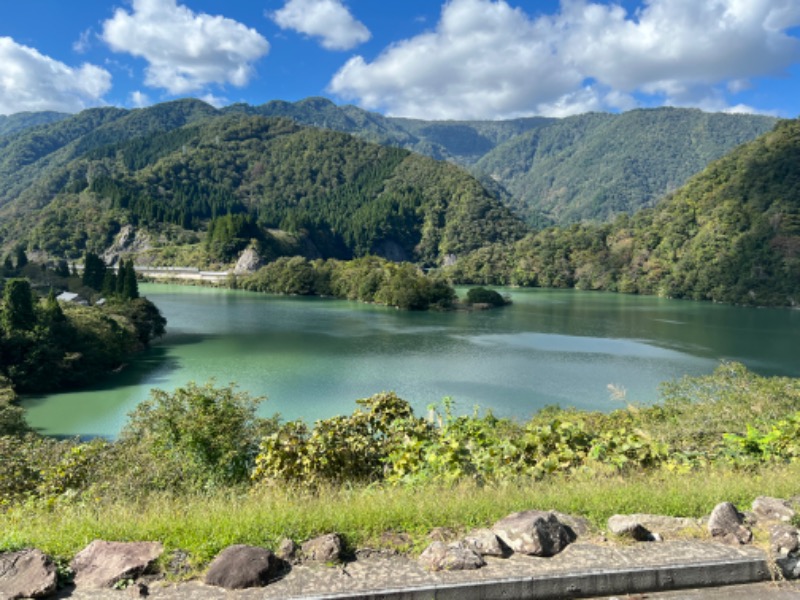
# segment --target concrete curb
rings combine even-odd
[[[554,600],[568,598],[579,598],[664,591],[704,587],[720,587],[729,585],[760,582],[770,579],[770,570],[765,558],[745,558],[733,560],[697,562],[659,567],[637,567],[633,568],[592,570],[570,574],[557,574],[453,584],[444,584],[407,588],[308,596],[304,595],[290,597],[305,600],[520,600]]]

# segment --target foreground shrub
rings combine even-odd
[[[117,471],[116,476],[141,491],[170,489],[179,490],[196,490],[237,484],[248,480],[260,438],[271,431],[274,425],[272,420],[257,418],[256,411],[263,398],[253,398],[247,393],[237,392],[233,386],[216,387],[210,383],[203,386],[191,382],[171,393],[160,390],[152,390],[150,399],[140,405],[132,412],[115,445],[111,468]]]

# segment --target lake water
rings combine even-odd
[[[88,391],[29,398],[24,401],[29,422],[47,434],[116,436],[128,412],[147,397],[151,388],[173,389],[190,381],[238,382],[239,388],[269,399],[261,406],[264,416],[278,412],[286,419],[302,418],[308,421],[353,412],[355,400],[385,390],[394,390],[422,415],[429,405],[451,395],[459,412],[470,412],[475,404],[504,416],[525,418],[549,403],[606,411],[622,405],[610,397],[609,384],[625,389],[628,401],[651,402],[658,398],[658,383],[683,376],[709,373],[724,359],[740,361],[759,373],[800,376],[800,311],[746,308],[605,293],[543,290],[507,290],[513,298],[513,306],[486,312],[410,312],[338,300],[279,297],[239,291],[151,284],[141,286],[141,292],[157,304],[168,320],[168,334],[121,373]]]

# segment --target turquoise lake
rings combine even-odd
[[[411,402],[420,414],[447,395],[454,398],[458,412],[471,412],[476,405],[501,415],[523,419],[550,403],[606,411],[623,405],[611,398],[609,385],[625,390],[627,402],[649,402],[658,400],[658,383],[683,376],[709,373],[723,360],[738,360],[759,373],[800,376],[800,311],[746,308],[607,293],[543,290],[509,290],[514,305],[485,312],[412,312],[331,299],[281,297],[222,289],[148,284],[140,291],[157,304],[168,320],[168,334],[119,373],[90,390],[28,398],[24,402],[29,422],[44,432],[57,435],[117,436],[128,413],[155,388],[171,390],[190,381],[236,382],[240,389],[268,398],[261,409],[264,416],[279,412],[284,419],[302,418],[309,421],[353,411],[356,399],[390,389]]]

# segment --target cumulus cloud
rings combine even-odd
[[[11,37],[0,37],[0,114],[10,114],[18,112],[51,110],[66,112],[75,112],[102,103],[102,97],[111,88],[111,76],[108,71],[92,64],[84,64],[76,69],[42,54],[35,49],[16,43]]]
[[[370,39],[371,33],[364,24],[354,18],[340,0],[288,0],[284,7],[269,16],[283,29],[290,29],[311,36],[320,38],[322,47],[331,50],[348,50]]]
[[[145,85],[162,88],[175,95],[195,92],[210,84],[231,84],[244,87],[253,75],[252,63],[268,53],[270,47],[268,41],[255,30],[228,18],[194,12],[173,0],[133,0],[133,9],[130,13],[123,9],[117,9],[113,17],[104,23],[102,37],[112,50],[144,58],[147,62]]]
[[[152,104],[151,100],[148,95],[138,90],[131,92],[130,97],[130,104],[136,108],[143,108],[148,106]]]
[[[354,56],[334,75],[328,89],[342,98],[397,115],[432,118],[506,118],[534,114],[560,116],[593,110],[630,109],[641,101],[745,111],[746,105],[730,106],[729,97],[747,88],[753,77],[779,75],[800,57],[800,41],[786,32],[800,23],[800,3],[792,0],[647,0],[633,13],[618,5],[579,0],[563,0],[558,14],[534,18],[503,0],[450,0],[444,4],[436,29],[389,46],[373,62]]]

